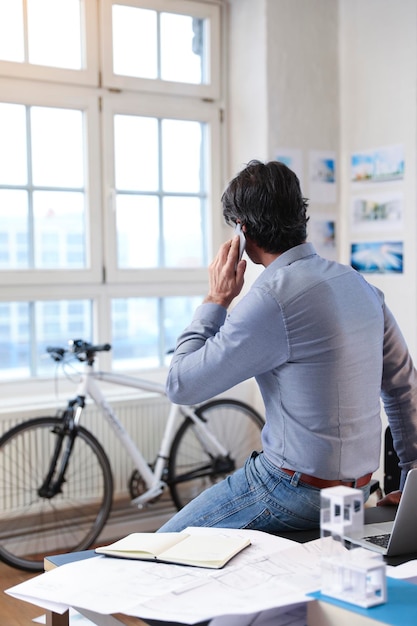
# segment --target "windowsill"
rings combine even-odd
[[[0,416],[11,415],[21,411],[25,412],[29,410],[39,411],[43,409],[55,412],[59,408],[64,408],[68,400],[76,395],[76,384],[61,378],[57,388],[54,380],[46,379],[33,381],[25,384],[16,382],[5,384],[2,392],[2,401],[0,407]],[[128,387],[107,384],[100,381],[100,386],[108,402],[129,402],[133,399],[142,400],[158,397],[159,394]],[[240,384],[233,388],[222,393],[218,397],[232,397],[248,403],[263,412],[262,403],[259,398],[259,393],[252,379]],[[166,370],[157,370],[150,372],[129,372],[128,376],[136,376],[157,382],[164,382],[166,377]]]
[[[2,399],[0,407],[0,415],[13,413],[21,410],[36,409],[55,409],[65,406],[69,398],[75,396],[77,392],[77,382],[75,376],[72,381],[64,377],[58,379],[52,378],[38,379],[27,381],[16,381],[0,382],[0,391]],[[99,381],[100,388],[106,397],[113,402],[127,400],[134,398],[142,399],[154,397],[158,394],[126,386],[109,384]],[[156,370],[121,372],[115,372],[164,384],[167,374],[166,367]]]

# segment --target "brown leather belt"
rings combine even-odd
[[[372,473],[371,473],[359,478],[355,481],[333,480],[327,480],[304,474],[301,474],[300,481],[320,489],[337,486],[356,487],[360,488],[366,486],[370,481],[372,477]],[[292,477],[296,472],[296,471],[281,467],[280,469]]]

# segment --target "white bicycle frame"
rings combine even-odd
[[[95,371],[92,365],[86,363],[84,371],[81,375],[81,379],[77,387],[77,396],[85,398],[90,397],[101,410],[103,414],[114,430],[117,437],[132,459],[135,467],[139,472],[145,483],[147,491],[131,501],[140,507],[150,500],[160,495],[167,485],[162,479],[162,477],[170,451],[170,446],[174,436],[178,415],[189,417],[194,422],[196,435],[205,450],[214,456],[227,456],[227,451],[213,435],[207,426],[196,414],[193,406],[171,404],[168,417],[153,471],[106,399],[96,380],[155,393],[162,396],[166,396],[164,384],[107,371]],[[76,407],[75,421],[77,424],[81,416],[82,407]]]

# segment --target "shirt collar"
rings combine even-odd
[[[261,274],[255,282],[255,284],[259,281],[266,279],[280,268],[290,265],[294,262],[317,254],[315,249],[312,243],[308,242],[296,246],[283,253],[268,266]]]

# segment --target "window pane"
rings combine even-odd
[[[40,269],[70,268],[72,269],[84,267],[86,263],[85,254],[85,243],[82,249],[82,253],[73,258],[68,253],[68,236],[73,236],[79,244],[85,240],[84,195],[77,192],[59,192],[39,191],[33,193],[35,266]]]
[[[73,233],[67,233],[66,238],[66,262],[65,266],[70,268],[83,267],[85,266],[85,253],[84,238],[82,233],[75,234]]]
[[[158,198],[156,197],[118,194],[117,199],[117,235],[118,267],[123,268],[143,268],[158,267],[159,255],[159,221]]]
[[[190,16],[180,15],[170,13],[161,13],[161,78],[165,80],[197,84],[202,83],[202,56],[204,43],[203,38],[203,20],[197,20]]]
[[[27,183],[26,115],[25,105],[0,103],[0,184],[11,185],[23,185]]]
[[[92,302],[88,300],[62,300],[58,301],[36,302],[35,307],[36,349],[37,360],[36,367],[38,375],[50,375],[57,368],[51,358],[45,358],[46,347],[52,345],[66,347],[69,339],[82,339],[88,341],[92,341]]]
[[[129,115],[116,115],[114,120],[115,138],[115,165],[117,201],[117,255],[119,268],[182,267],[201,267],[205,262],[206,257],[204,245],[205,227],[203,211],[206,195],[204,188],[203,164],[205,124],[198,121],[148,118]],[[134,191],[142,194],[126,194],[119,191]],[[164,220],[160,218],[162,204],[164,208]],[[156,191],[158,195],[150,196],[148,191]]]
[[[81,338],[91,342],[92,336],[92,302],[88,300],[64,300],[60,301],[46,301],[33,303],[25,302],[6,302],[0,303],[0,379],[17,379],[40,375],[52,375],[56,369],[56,364],[49,358],[45,358],[46,352],[46,347],[51,345],[66,347],[68,340]]]
[[[28,40],[29,62],[34,64],[78,70],[82,68],[81,19],[81,0],[28,0]]]
[[[163,212],[165,265],[168,267],[199,267],[203,265],[205,257],[203,242],[202,217],[201,201],[197,198],[168,197],[164,199],[164,208]]]
[[[184,329],[191,321],[195,310],[202,302],[204,296],[196,296],[194,297],[168,297],[164,299],[164,328],[166,352],[175,349],[178,337],[182,333]],[[169,364],[170,358],[168,355],[165,361]]]
[[[155,367],[159,365],[159,329],[158,300],[154,298],[128,298],[121,301],[117,299],[112,301],[112,349],[113,365],[115,369]]]
[[[175,347],[178,336],[191,319],[194,311],[202,300],[202,296],[179,296],[163,298],[133,298],[113,299],[112,304],[112,346],[113,368],[117,370],[126,369],[157,367],[169,363],[171,356],[167,353]]]
[[[186,15],[151,10],[120,4],[112,5],[113,72],[118,75],[155,80],[155,79],[192,84],[207,83],[206,71],[207,43],[205,34],[207,30],[205,20]]]
[[[201,158],[202,150],[202,124],[199,122],[167,119],[162,121],[162,148],[163,170],[163,191],[178,192],[200,192],[202,170]]]
[[[141,190],[154,191],[158,189],[158,121],[154,118],[142,117],[130,115],[116,115],[114,120],[115,146],[115,172],[116,188],[120,190]]]
[[[24,62],[24,43],[23,20],[23,15],[22,0],[1,0],[0,5],[0,59],[7,61],[20,62]]]
[[[117,4],[112,6],[113,54],[113,70],[115,74],[152,79],[157,79],[157,15],[155,11]]]
[[[84,183],[84,152],[83,129],[83,115],[81,111],[64,109],[40,107],[32,107],[31,112],[32,136],[33,181],[35,185],[40,186],[81,188]]]
[[[17,269],[26,269],[29,265],[28,234],[28,213],[27,192],[18,190],[7,190],[0,190],[0,269],[6,270]]]
[[[30,139],[26,137],[27,119],[25,105],[0,104],[0,182],[5,188],[0,190],[0,215],[2,219],[0,227],[6,249],[0,252],[0,269],[79,269],[87,266],[85,219],[85,195],[82,191],[84,178],[84,162],[83,113],[78,110],[38,107],[31,107],[29,123]],[[27,144],[31,145],[31,159],[29,163],[27,149]],[[38,191],[40,186],[56,189],[49,191]],[[12,189],[18,185],[27,189]]]
[[[30,344],[29,331],[30,327],[29,304],[16,302],[4,302],[0,304],[0,379],[4,380],[9,379],[19,379],[28,377],[31,373],[30,368]]]

